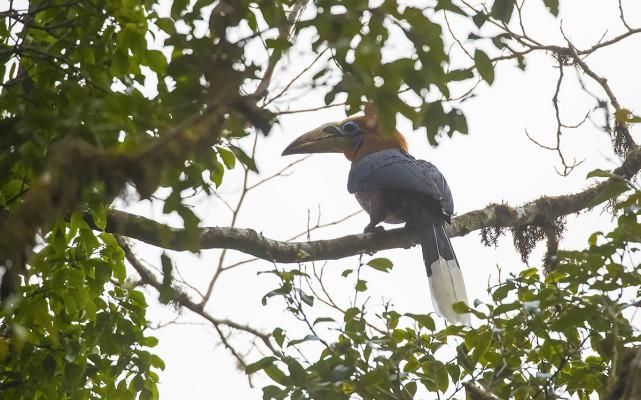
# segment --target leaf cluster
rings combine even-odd
[[[609,397],[619,376],[629,369],[627,354],[641,345],[641,337],[631,322],[641,294],[641,265],[637,259],[640,241],[641,192],[636,191],[618,205],[618,225],[612,232],[592,234],[586,249],[578,251],[558,251],[556,268],[545,276],[535,267],[508,277],[488,289],[489,302],[475,301],[473,308],[461,303],[455,304],[455,311],[473,313],[478,320],[475,328],[449,326],[439,330],[436,316],[403,313],[388,306],[379,314],[369,312],[365,303],[341,311],[342,319],[338,323],[332,318],[317,320],[332,328],[323,335],[316,330],[303,340],[288,340],[283,327],[274,331],[274,337],[283,353],[259,361],[248,368],[248,373],[264,370],[275,383],[264,388],[264,399],[424,398],[426,392],[449,398],[465,388],[463,383],[477,385],[501,398],[528,399],[552,399],[571,396],[582,399]],[[304,320],[299,308],[291,307],[291,299],[285,298],[289,312],[295,311],[296,319]],[[323,348],[318,354],[307,343],[311,338]],[[291,292],[298,290],[291,280]]]
[[[147,349],[155,346],[158,340],[144,333],[148,324],[145,315],[147,305],[144,295],[126,282],[126,271],[122,251],[113,237],[105,233],[94,234],[80,214],[74,213],[68,222],[61,222],[54,226],[41,249],[30,259],[30,269],[19,293],[3,304],[0,314],[0,390],[3,398],[60,399],[114,398],[125,399],[157,399],[158,369],[164,369],[163,361]]]

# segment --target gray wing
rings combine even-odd
[[[445,178],[435,165],[423,160],[416,160],[423,170],[428,175],[430,180],[436,185],[441,195],[440,203],[444,210],[449,216],[453,216],[454,210],[453,196],[452,195],[448,184]]]
[[[443,210],[449,215],[453,215],[453,200],[450,189],[444,177],[434,165],[424,160],[418,160],[399,150],[391,149],[371,154],[354,163],[350,171],[348,182],[348,189],[349,193],[373,191],[384,189],[400,189],[418,192],[440,201]]]

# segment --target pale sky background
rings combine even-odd
[[[545,144],[554,144],[556,127],[551,99],[556,85],[557,73],[552,55],[538,52],[527,57],[528,69],[523,73],[510,61],[497,65],[494,86],[479,85],[476,97],[462,105],[470,127],[470,135],[444,138],[437,148],[429,146],[423,130],[413,132],[408,122],[400,119],[398,129],[406,135],[413,156],[431,161],[444,173],[452,189],[457,214],[482,208],[490,203],[505,201],[512,205],[519,205],[544,195],[558,195],[579,191],[594,183],[584,177],[594,168],[613,169],[621,162],[613,153],[609,137],[588,122],[578,129],[566,131],[562,143],[567,157],[587,160],[568,177],[560,177],[553,168],[560,163],[555,153],[538,148],[526,138],[524,130]],[[320,206],[323,223],[335,220],[358,209],[358,203],[345,189],[349,164],[341,155],[316,155],[294,168],[290,176],[276,179],[248,195],[236,225],[254,229],[273,239],[284,239],[305,230],[309,211],[314,222]],[[248,387],[247,377],[236,369],[236,361],[220,343],[214,329],[186,310],[178,322],[150,333],[161,339],[156,351],[165,361],[167,368],[161,374],[160,394],[163,399],[262,399],[261,387],[267,381],[257,376],[254,389]],[[292,337],[305,332],[293,318],[286,314],[282,301],[273,300],[263,307],[260,298],[278,285],[272,276],[256,273],[273,268],[268,262],[258,261],[223,274],[217,284],[207,311],[219,318],[229,318],[269,332],[277,326],[286,327]],[[365,269],[363,276],[368,282],[372,308],[389,299],[399,312],[427,313],[433,311],[419,247],[381,252],[376,255],[390,258],[396,265],[390,274]],[[506,273],[520,271],[525,267],[514,248],[510,234],[500,239],[498,248],[482,246],[478,231],[452,240],[467,284],[470,301],[487,299],[486,283],[496,281],[498,265]],[[606,77],[622,105],[641,114],[641,38],[638,34],[614,46],[597,52],[585,60],[593,70]],[[623,31],[616,0],[560,0],[564,31],[578,49],[594,45],[604,35],[611,37]],[[296,157],[280,157],[281,150],[298,135],[323,123],[344,119],[344,110],[340,107],[316,112],[283,116],[267,138],[261,137],[256,161],[261,174],[249,177],[254,183],[294,161]],[[611,217],[599,208],[591,212],[569,217],[561,246],[565,248],[585,248],[588,234],[611,227]],[[187,281],[204,291],[218,261],[219,251],[209,250],[197,254],[170,252]],[[559,23],[543,10],[542,0],[525,0],[525,26],[531,36],[547,44],[564,44],[559,31]],[[570,125],[580,121],[595,102],[579,89],[573,68],[567,68],[560,98],[562,120]],[[353,281],[339,277],[343,269],[357,267],[357,257],[328,263],[327,282],[339,303],[348,304],[353,293]],[[227,226],[231,215],[217,198],[201,196],[193,200],[194,211],[202,218],[201,226]],[[276,88],[298,72],[310,58],[309,40],[301,40],[302,53],[283,60],[274,82]],[[362,231],[368,220],[364,213],[337,226],[313,232],[312,239],[333,238]],[[160,204],[129,202],[118,207],[179,226],[182,222],[174,215],[162,215]],[[149,318],[156,324],[175,319],[174,308],[156,304],[157,292],[147,291],[150,303]],[[219,193],[233,204],[236,200],[241,183],[239,170],[227,174]],[[312,91],[288,104],[292,110],[323,105],[323,91]],[[158,267],[160,249],[135,242],[135,250],[139,257]],[[641,26],[641,1],[623,1],[628,21],[634,27]],[[531,266],[539,266],[544,249],[541,243],[530,259]],[[232,341],[241,349],[248,349],[248,336],[239,335]],[[231,250],[226,263],[246,259],[246,255]],[[449,20],[456,32],[468,30],[457,17]],[[461,65],[469,65],[469,61],[458,52],[456,58]],[[590,88],[603,99],[604,93],[590,81]],[[638,127],[631,127],[635,139],[641,140]],[[250,141],[245,140],[240,145],[249,150]],[[257,360],[260,354],[250,354],[248,360]],[[595,114],[596,121],[602,122],[601,114]]]

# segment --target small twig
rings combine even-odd
[[[517,9],[518,19],[521,30],[522,35],[525,36],[527,35],[524,27],[522,14],[522,10],[525,0],[520,1],[522,2],[515,1],[515,5]]]
[[[598,75],[591,69],[588,66],[581,58],[572,44],[568,41],[569,53],[573,58],[575,63],[580,66],[583,71],[601,86],[606,93],[616,113],[621,113],[623,109],[607,81],[607,79]],[[636,147],[636,144],[629,131],[626,125],[615,120],[615,135],[622,134],[629,147]]]
[[[234,209],[224,197],[223,197],[216,191],[211,191],[212,195],[222,202],[225,207],[233,214],[234,213]]]
[[[232,211],[232,218],[230,223],[230,227],[235,227],[240,211],[242,207],[248,191],[248,181],[250,173],[250,168],[244,167],[243,183],[240,196],[235,206]],[[214,274],[210,281],[206,292],[202,299],[201,304],[203,307],[209,300],[213,291],[214,286],[220,275],[224,271],[223,267],[225,259],[227,253],[227,249],[223,249],[219,257],[218,264]],[[252,147],[251,158],[255,158],[259,135],[255,135]]]
[[[448,17],[448,13],[444,10],[443,9],[444,20],[445,18],[446,25],[450,34],[455,41],[462,50],[470,59],[470,60],[474,61],[474,56],[466,49],[462,43],[455,34],[452,29],[450,25]]]
[[[246,188],[246,191],[250,191],[263,184],[278,177],[285,176],[285,173],[294,166],[308,159],[312,155],[307,155],[290,163],[285,166],[278,171],[267,177],[262,179],[257,182],[250,185]]]
[[[303,109],[287,110],[275,111],[275,114],[278,115],[292,114],[312,112],[335,107],[345,106],[347,102],[344,102],[340,103],[335,103],[327,105],[316,107]]]
[[[600,76],[595,73],[580,57],[581,53],[577,52],[577,51],[571,43],[568,43],[569,54],[571,55],[575,63],[580,66],[583,71],[601,86],[606,93],[616,111],[620,110],[621,108],[620,104],[614,93],[608,84],[607,79]]]
[[[548,150],[557,152],[563,166],[563,172],[558,171],[555,167],[555,169],[560,175],[565,176],[569,175],[574,169],[584,161],[577,162],[574,160],[572,164],[568,166],[561,148],[561,142],[562,128],[567,127],[561,120],[559,102],[559,97],[561,86],[564,76],[564,61],[559,57],[559,75],[552,100],[553,105],[555,112],[555,116],[557,124],[556,135],[556,146],[548,146],[543,144],[536,140],[525,130],[526,137],[539,147]],[[589,112],[584,119],[585,120],[589,114]],[[578,126],[584,122],[581,122]]]
[[[236,356],[236,352],[231,346],[227,347],[226,338],[219,329],[220,326],[226,326],[230,328],[248,333],[261,340],[266,347],[274,354],[278,353],[270,340],[271,336],[267,333],[263,333],[247,325],[243,325],[227,319],[219,319],[212,316],[203,309],[200,304],[197,304],[190,300],[188,296],[174,288],[175,294],[174,301],[183,307],[199,315],[209,322],[216,328],[227,348]],[[126,259],[138,273],[145,284],[159,290],[164,286],[142,263],[133,253],[132,249],[122,237],[117,236],[116,238],[119,245],[124,251]]]
[[[619,15],[622,22],[625,27],[630,31],[632,30],[631,26],[628,24],[625,18],[625,16],[622,4],[622,0],[618,0],[618,3],[620,15]]]
[[[584,124],[589,118],[591,113],[591,111],[588,111],[582,120],[575,124],[570,124],[562,123],[561,126],[568,129],[574,129],[578,128]]]
[[[294,83],[308,71],[312,68],[312,67],[330,48],[326,48],[320,52],[315,58],[312,62],[303,69],[292,79],[291,79],[279,93],[269,99],[266,100],[262,107],[266,107],[285,94]]]
[[[253,94],[259,98],[263,98],[269,94],[267,90],[271,82],[272,77],[276,67],[282,55],[282,51],[278,50],[273,50],[268,60],[268,63],[262,78]],[[298,0],[296,4],[293,7],[288,17],[287,23],[279,28],[279,39],[288,40],[295,24],[306,5],[308,0]]]

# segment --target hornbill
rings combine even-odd
[[[429,280],[430,289],[435,310],[446,318],[449,322],[470,325],[470,313],[458,314],[452,309],[452,304],[461,301],[467,302],[467,295],[462,274],[450,241],[445,229],[445,224],[450,223],[453,212],[453,201],[449,186],[440,171],[431,163],[416,159],[409,154],[405,138],[397,131],[390,135],[383,134],[376,107],[368,103],[364,115],[351,117],[337,123],[327,123],[297,138],[283,151],[282,155],[313,153],[342,153],[352,162],[347,185],[349,193],[353,193],[361,206],[370,215],[370,222],[365,228],[365,233],[384,229],[377,224],[384,222],[395,224],[405,222],[407,228],[414,229],[418,235]]]

